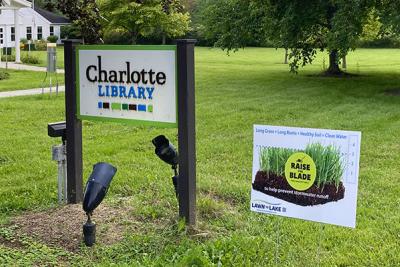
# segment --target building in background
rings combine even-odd
[[[0,45],[3,47],[15,47],[15,37],[14,14],[17,13],[19,17],[19,34],[21,39],[25,38],[25,39],[34,41],[43,39],[45,40],[50,36],[55,35],[59,37],[58,43],[60,43],[60,39],[61,27],[71,24],[67,18],[61,16],[37,7],[33,8],[29,7],[20,8],[16,13],[13,9],[3,9],[0,15]]]

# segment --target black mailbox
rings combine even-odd
[[[48,136],[51,137],[62,137],[62,140],[65,141],[66,139],[66,122],[58,122],[54,123],[49,123],[48,126]]]

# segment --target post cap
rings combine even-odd
[[[176,43],[180,44],[178,43],[194,44],[197,43],[197,39],[177,39],[176,42]]]
[[[83,43],[83,40],[81,39],[66,39],[61,41],[63,42],[61,43]]]

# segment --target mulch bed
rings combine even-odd
[[[326,185],[322,188],[318,188],[315,184],[307,190],[303,191],[298,191],[292,188],[284,177],[279,176],[274,173],[269,173],[262,171],[258,171],[256,175],[255,180],[253,184],[253,189],[259,191],[263,193],[289,202],[295,204],[303,206],[310,206],[328,203],[329,202],[337,201],[344,198],[345,189],[341,181],[337,189],[335,185],[329,184]]]
[[[11,225],[15,228],[15,232],[38,240],[50,246],[56,247],[60,247],[72,252],[77,251],[82,245],[82,226],[86,220],[86,216],[82,209],[82,204],[66,205],[49,210],[40,212],[28,212],[11,220]],[[108,245],[115,243],[123,239],[126,228],[123,224],[123,220],[132,220],[133,218],[129,215],[132,210],[128,207],[124,205],[117,207],[113,207],[103,203],[95,210],[93,218],[97,225],[96,234],[96,242]],[[0,243],[10,247],[17,247],[21,245],[18,243],[11,244],[9,241],[0,239]]]

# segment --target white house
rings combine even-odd
[[[60,42],[60,35],[61,27],[70,24],[69,20],[66,18],[37,7],[32,8],[30,2],[25,0],[1,0],[0,29],[0,47],[15,47],[17,50],[19,46],[15,42],[16,38],[25,38],[32,41],[36,40],[45,39],[51,35],[55,35],[59,37],[59,44]],[[19,63],[19,51],[17,51],[16,60]],[[19,29],[16,30],[16,24]]]

